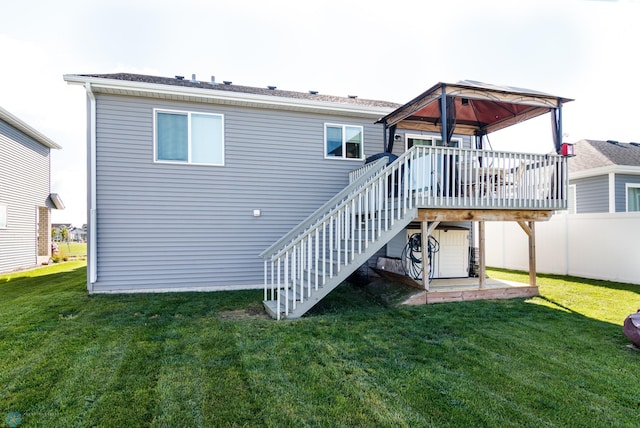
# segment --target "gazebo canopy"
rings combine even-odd
[[[441,132],[445,141],[449,141],[452,134],[474,135],[478,136],[487,134],[552,111],[557,113],[553,115],[554,131],[561,134],[561,105],[573,100],[532,90],[505,86],[494,85],[468,80],[452,83],[438,83],[417,97],[375,122],[382,123],[388,128],[395,127],[406,129]]]

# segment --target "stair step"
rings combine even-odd
[[[263,301],[266,310],[273,318],[278,318],[278,311],[280,311],[280,318],[299,318],[336,287],[380,249],[387,242],[408,224],[417,213],[417,209],[413,209],[406,218],[394,221],[394,225],[388,230],[382,231],[370,229],[367,234],[362,229],[362,235],[372,236],[376,239],[371,239],[360,241],[358,232],[354,235],[354,239],[345,239],[340,241],[339,247],[327,248],[323,259],[311,261],[311,270],[306,270],[309,266],[308,260],[303,258],[302,267],[296,263],[296,268],[302,270],[295,273],[296,291],[296,308],[293,310],[292,282],[289,276],[289,285],[290,289],[288,302],[280,301],[280,308],[277,308],[277,300]],[[323,282],[323,269],[325,283],[316,290],[315,286],[316,274],[319,282]],[[304,298],[300,303],[300,291],[301,283],[304,283],[303,288]],[[311,281],[311,295],[307,297],[309,286],[308,281]],[[284,314],[286,302],[288,306],[288,314]],[[283,299],[285,294],[282,290],[281,298]],[[299,264],[299,257],[295,262]],[[329,276],[330,270],[333,274]]]

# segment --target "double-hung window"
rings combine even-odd
[[[626,192],[627,212],[635,212],[640,211],[640,183],[626,183]]]
[[[325,124],[325,158],[332,158],[355,159],[362,159],[364,154],[363,145],[363,126],[332,124]]]
[[[224,132],[223,115],[217,114],[160,110],[155,110],[155,161],[160,162],[217,165],[224,165]]]

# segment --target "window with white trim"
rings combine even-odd
[[[215,165],[224,165],[224,132],[223,115],[206,113],[163,110],[155,109],[154,161],[158,162]]]
[[[4,204],[0,204],[0,229],[6,229],[7,227],[7,211],[8,213],[7,205]]]
[[[364,155],[363,144],[363,127],[361,126],[334,124],[325,123],[325,158],[331,158],[354,159],[363,159]]]
[[[626,202],[627,212],[636,212],[640,211],[640,183],[626,183]]]
[[[419,135],[407,134],[405,141],[405,151],[408,150],[415,145],[433,146],[440,147],[444,146],[442,138],[440,136],[426,135]],[[462,138],[452,138],[450,147],[454,147],[458,148],[462,146]]]

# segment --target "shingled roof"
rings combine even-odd
[[[569,172],[573,172],[590,169],[611,166],[640,166],[640,143],[626,143],[609,140],[605,141],[584,139],[576,143],[575,151],[577,155],[569,159]]]
[[[264,88],[238,85],[227,82],[222,83],[193,80],[180,76],[172,77],[162,77],[128,73],[116,73],[112,74],[78,74],[77,76],[145,83],[214,90],[285,98],[356,105],[397,109],[401,104],[385,101],[377,100],[363,99],[353,96],[341,97],[316,93],[316,91],[302,92],[291,91],[278,89],[274,87],[268,87]]]

